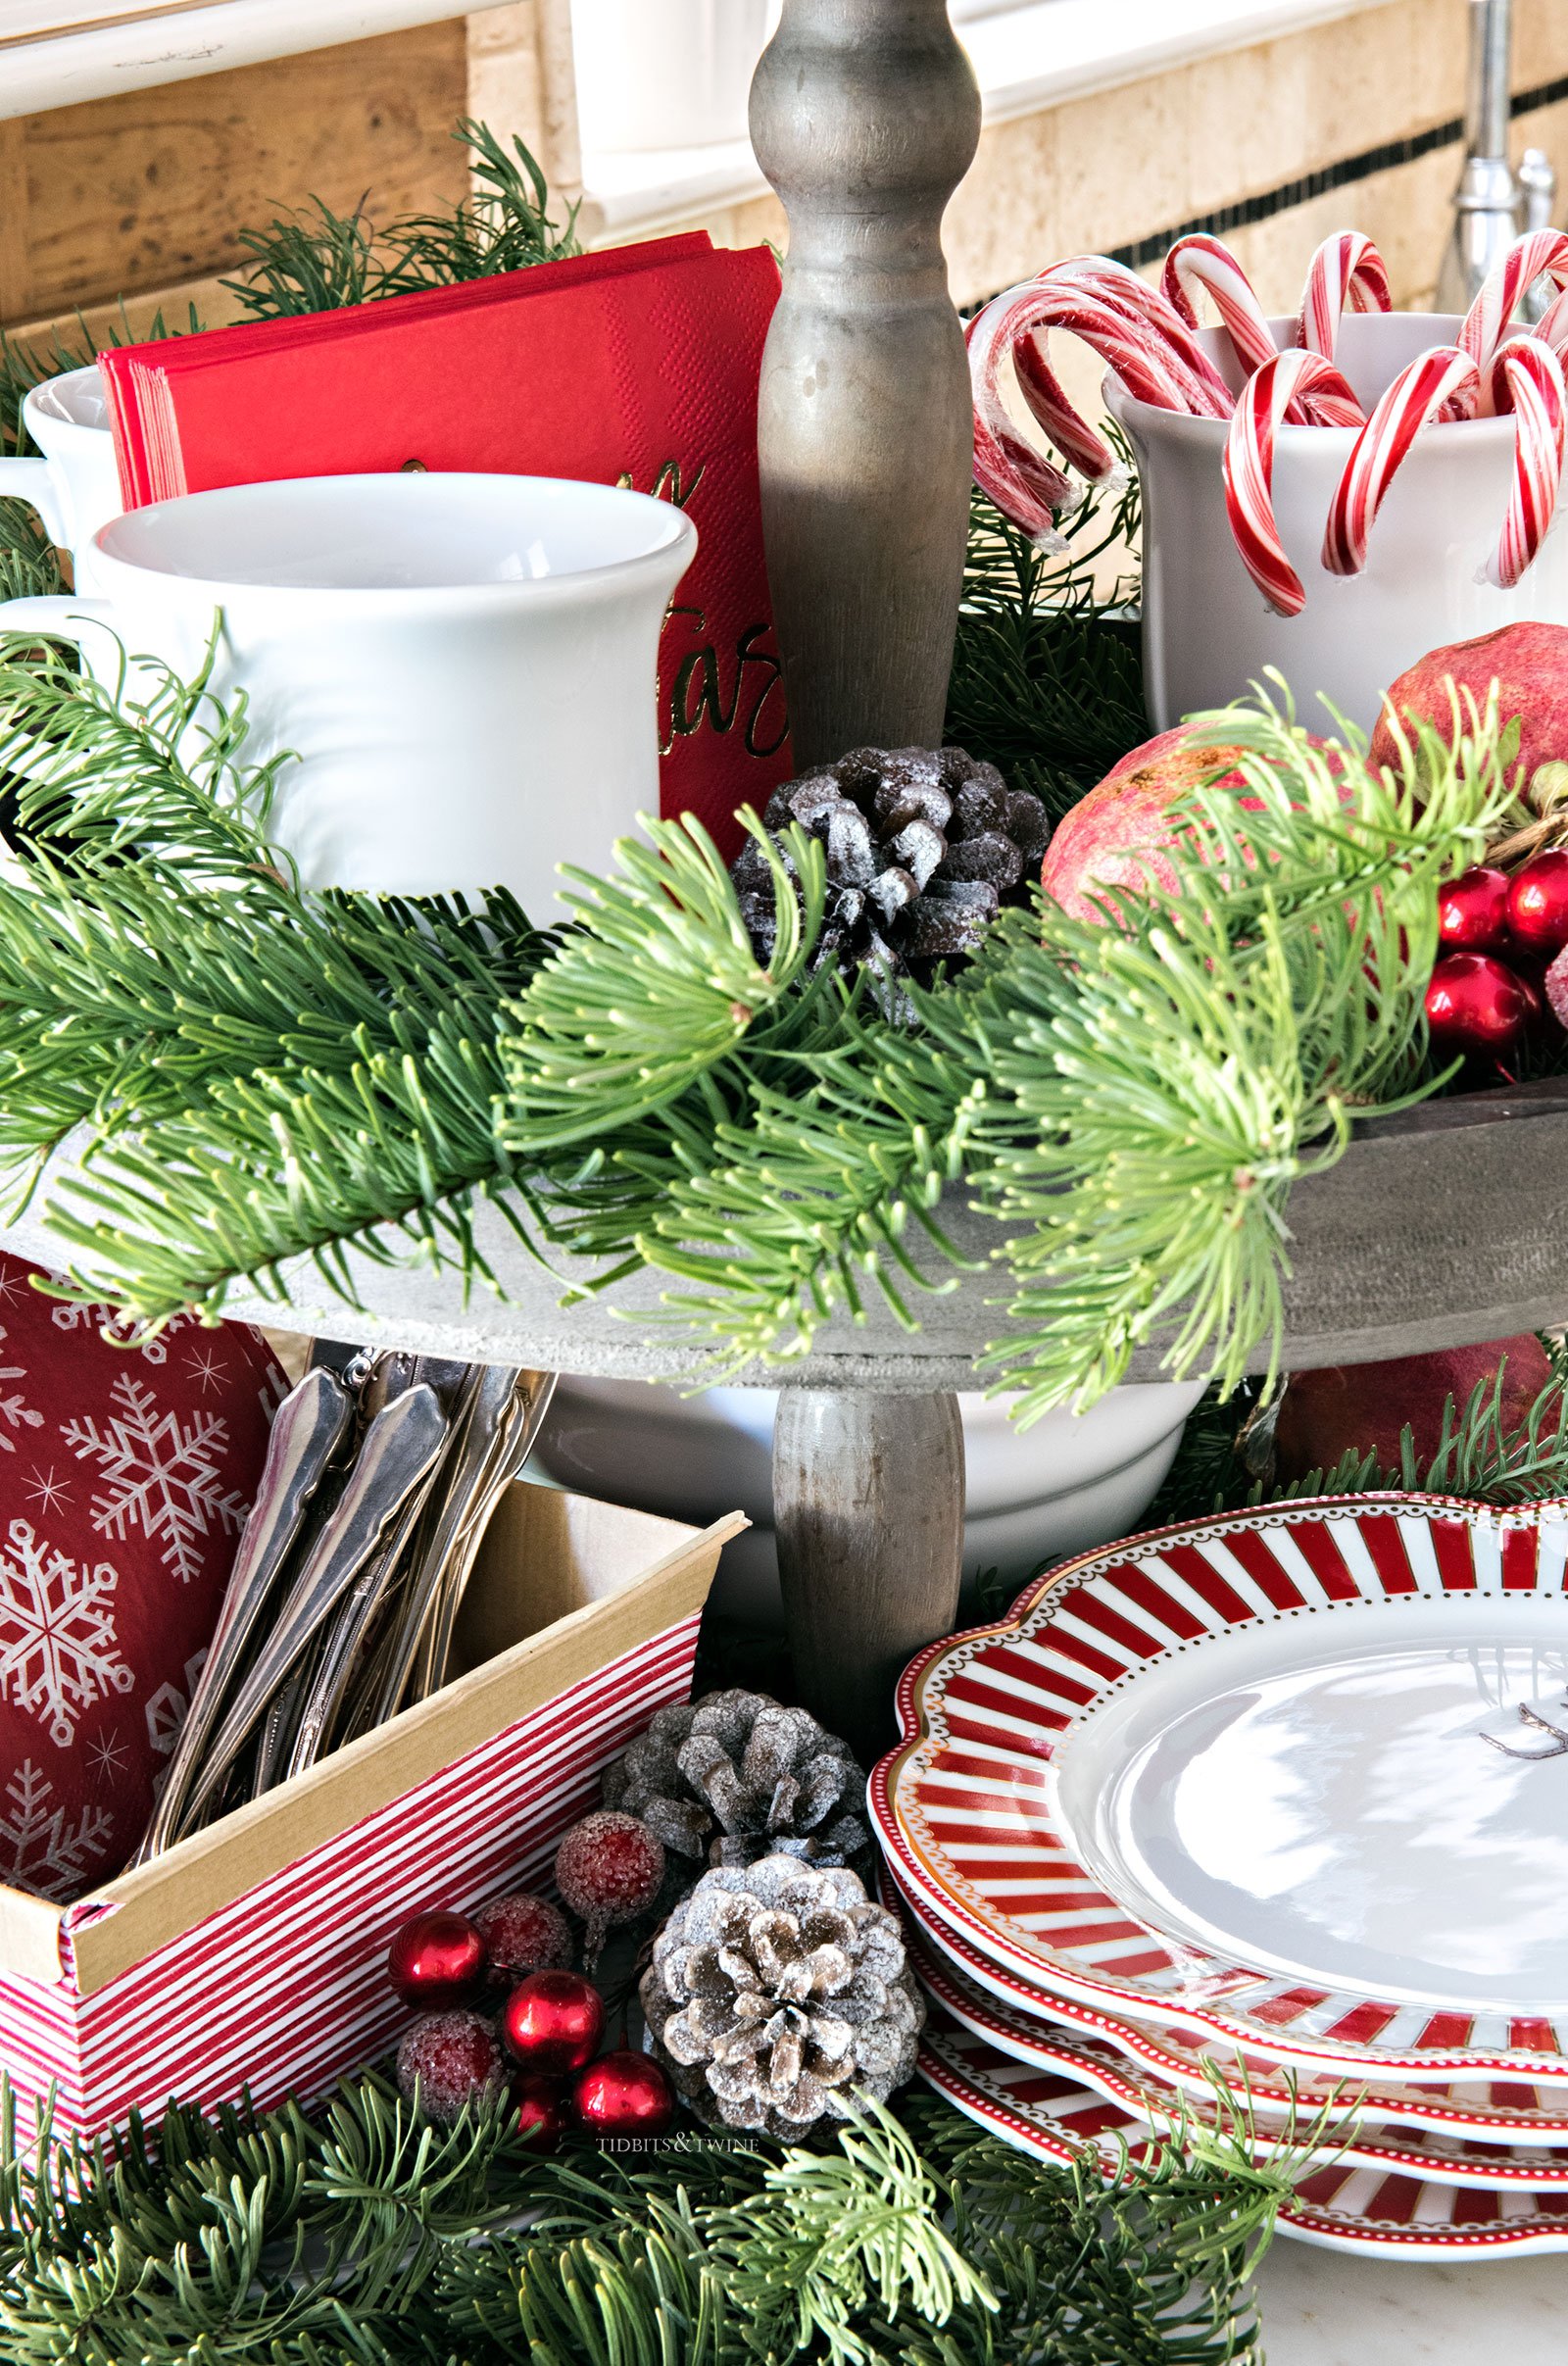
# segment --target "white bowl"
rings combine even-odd
[[[771,1488],[771,1449],[776,1391],[721,1388],[688,1398],[665,1385],[562,1377],[535,1453],[536,1462],[553,1478],[577,1492],[704,1523],[739,1506],[755,1522],[752,1530],[725,1549],[713,1593],[717,1607],[755,1623],[776,1624],[780,1618]],[[1023,1432],[1008,1417],[1009,1400],[960,1393],[966,1462],[965,1580],[994,1568],[1019,1586],[1044,1562],[1135,1530],[1172,1461],[1187,1415],[1202,1392],[1200,1383],[1131,1386],[1112,1391],[1085,1415],[1053,1412]]]

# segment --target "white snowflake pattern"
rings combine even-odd
[[[248,1507],[242,1494],[222,1488],[220,1460],[228,1438],[223,1418],[197,1410],[184,1425],[173,1411],[161,1412],[152,1387],[128,1373],[115,1380],[111,1398],[117,1408],[103,1430],[92,1418],[73,1419],[61,1433],[78,1459],[96,1459],[109,1484],[92,1499],[92,1524],[98,1532],[122,1541],[133,1525],[161,1547],[164,1563],[185,1584],[200,1570],[201,1543],[217,1520],[229,1533],[237,1533]]]
[[[194,1347],[184,1359],[185,1368],[199,1383],[203,1395],[222,1380],[226,1370],[226,1363],[214,1346]]]
[[[80,1888],[86,1880],[91,1861],[105,1854],[114,1817],[104,1808],[85,1804],[69,1824],[64,1804],[52,1804],[55,1787],[29,1758],[13,1774],[6,1786],[3,1814],[0,1818],[0,1861],[10,1882],[50,1898],[64,1898]]]
[[[60,1749],[72,1745],[76,1720],[93,1701],[133,1688],[134,1671],[118,1656],[112,1597],[118,1584],[118,1572],[110,1562],[83,1568],[36,1535],[30,1523],[18,1518],[9,1524],[10,1553],[0,1553],[0,1687],[24,1712],[47,1720],[50,1737]]]
[[[22,1391],[16,1390],[0,1396],[0,1422],[15,1428],[37,1428],[42,1426],[44,1417],[41,1412],[25,1405]],[[0,1383],[23,1380],[26,1377],[25,1366],[0,1367]],[[0,1451],[15,1452],[16,1441],[0,1426]],[[0,1346],[9,1334],[0,1326]]]
[[[24,1491],[31,1499],[40,1515],[46,1518],[59,1508],[69,1506],[72,1499],[72,1487],[69,1481],[57,1478],[53,1464],[45,1471],[35,1466],[24,1486]]]
[[[119,1732],[111,1729],[89,1744],[85,1753],[99,1782],[112,1790],[128,1767],[127,1744]]]
[[[168,1756],[172,1752],[187,1712],[196,1682],[208,1655],[204,1647],[186,1661],[184,1672],[185,1689],[171,1681],[163,1684],[150,1696],[145,1705],[146,1726],[150,1745],[159,1755]]]
[[[106,1304],[60,1301],[53,1306],[52,1320],[56,1327],[69,1332],[84,1330],[122,1349],[134,1349],[150,1365],[161,1366],[167,1361],[170,1338],[196,1319],[188,1314],[175,1315],[158,1334],[136,1341],[131,1317]],[[65,1276],[55,1275],[55,1281],[65,1281]]]

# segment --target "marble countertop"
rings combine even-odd
[[[1563,2366],[1568,2320],[1568,2254],[1427,2264],[1357,2258],[1278,2238],[1258,2272],[1267,2366]]]

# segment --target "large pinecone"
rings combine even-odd
[[[829,1867],[849,1864],[870,1870],[870,1832],[862,1812],[866,1776],[846,1744],[827,1732],[807,1711],[738,1688],[712,1693],[697,1703],[673,1704],[657,1712],[647,1732],[606,1769],[602,1785],[605,1803],[635,1815],[657,1834],[671,1864],[670,1898],[684,1894],[706,1864],[741,1866],[779,1851]]]
[[[661,1930],[639,1991],[648,2026],[680,2093],[708,2122],[798,2140],[824,2117],[847,2118],[856,2095],[883,2100],[912,2074],[924,2012],[894,1914],[867,1899],[858,1878],[847,1869],[809,1866],[791,1856],[769,1855],[747,1867],[721,1867],[707,1873]]]
[[[825,845],[828,893],[814,965],[834,960],[847,969],[869,963],[888,976],[928,977],[939,960],[972,955],[1004,902],[1022,902],[1039,871],[1050,833],[1045,809],[1035,795],[1008,789],[995,766],[977,762],[960,749],[859,749],[778,788],[762,815],[770,835],[797,821]],[[731,868],[745,920],[760,961],[771,960],[776,931],[773,876],[761,848],[750,840]]]

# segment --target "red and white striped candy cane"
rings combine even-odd
[[[1320,425],[1361,426],[1364,416],[1350,388],[1335,366],[1315,353],[1294,348],[1272,356],[1250,379],[1237,403],[1222,465],[1231,529],[1241,558],[1269,605],[1283,616],[1297,615],[1304,605],[1304,589],[1279,539],[1273,501],[1273,470],[1276,433],[1302,392],[1312,390]]]
[[[1237,258],[1221,240],[1204,233],[1195,233],[1177,240],[1166,256],[1160,282],[1161,293],[1192,331],[1200,327],[1195,291],[1205,289],[1218,312],[1237,360],[1249,372],[1268,364],[1277,350],[1259,301]]]
[[[970,320],[965,333],[971,376],[974,430],[973,477],[984,493],[1009,519],[1044,549],[1063,548],[1055,518],[1081,498],[1065,473],[1052,465],[1020,432],[1001,397],[999,371],[1010,344],[1009,303],[1024,290],[1015,288],[995,299]]]
[[[1332,360],[1336,353],[1341,323],[1346,310],[1389,312],[1393,303],[1386,266],[1373,241],[1359,232],[1341,232],[1322,242],[1310,262],[1297,329],[1297,344]]]
[[[1048,547],[1059,547],[1054,518],[1079,497],[1069,479],[1022,437],[1002,397],[1002,362],[1011,353],[1025,400],[1059,451],[1092,481],[1104,481],[1116,470],[1115,456],[1069,402],[1050,367],[1044,337],[1054,326],[1080,335],[1121,376],[1135,396],[1159,408],[1184,411],[1213,402],[1152,322],[1124,305],[1066,279],[1048,274],[999,295],[975,318],[966,334],[974,400],[976,478],[985,492],[1018,526]]]
[[[1370,530],[1393,478],[1418,433],[1435,420],[1453,396],[1472,392],[1477,369],[1472,355],[1456,346],[1429,348],[1396,375],[1375,406],[1352,450],[1330,506],[1321,562],[1333,574],[1357,574],[1365,565]]]
[[[1481,416],[1492,416],[1494,399],[1506,399],[1505,389],[1494,376],[1491,364],[1509,334],[1514,313],[1530,287],[1544,274],[1548,275],[1559,290],[1568,289],[1568,234],[1556,229],[1544,229],[1524,233],[1494,268],[1474,301],[1458,332],[1457,345],[1473,359],[1478,370],[1477,397]],[[1548,343],[1560,341],[1542,321]],[[1562,309],[1553,305],[1548,320]]]
[[[1161,339],[1186,389],[1188,407],[1200,416],[1229,416],[1234,400],[1220,372],[1182,314],[1170,304],[1163,292],[1148,283],[1126,266],[1107,258],[1085,255],[1051,268],[1040,277],[1055,286],[1070,285],[1152,328]]]
[[[1484,570],[1489,581],[1502,588],[1513,588],[1534,560],[1553,515],[1562,473],[1568,396],[1562,366],[1553,350],[1537,336],[1522,335],[1501,346],[1494,358],[1490,393],[1494,413],[1511,407],[1518,420],[1513,483],[1501,536]]]

